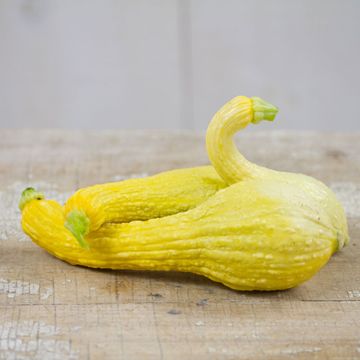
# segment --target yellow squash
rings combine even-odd
[[[21,202],[23,229],[36,243],[57,257],[70,263],[99,268],[168,270],[187,271],[202,275],[237,290],[274,290],[291,288],[310,278],[327,262],[333,253],[348,242],[347,222],[343,209],[330,189],[320,182],[305,175],[278,172],[260,167],[247,161],[237,150],[231,139],[234,133],[259,117],[271,119],[277,111],[269,105],[262,115],[254,111],[253,118],[246,116],[250,98],[237,97],[220,109],[210,125],[207,135],[207,146],[210,159],[218,173],[231,185],[218,191],[195,208],[165,217],[119,224],[104,223],[98,230],[89,233],[87,237],[90,249],[83,249],[71,233],[64,226],[65,216],[64,209],[56,202],[46,200],[31,188],[24,191]]]
[[[220,178],[214,168],[210,166],[204,166],[196,168],[179,169],[161,173],[150,177],[135,179],[130,179],[119,182],[95,185],[78,190],[65,204],[65,212],[66,216],[65,225],[74,235],[82,246],[87,247],[86,237],[88,233],[99,229],[102,224],[109,222],[116,222],[120,223],[166,216],[191,209],[213,195],[220,189],[226,186],[225,182]]]
[[[97,185],[84,188],[79,190],[69,198],[65,205],[65,212],[66,216],[65,225],[73,234],[83,247],[87,247],[86,235],[100,228],[104,223],[111,222],[121,223],[136,220],[144,220],[166,216],[189,210],[200,204],[221,189],[228,186],[211,165],[187,169],[179,169],[162,173],[149,177]],[[277,112],[276,108],[257,97],[249,98],[242,96],[232,100],[227,106],[234,106],[230,111],[226,110],[232,120],[236,115],[236,123],[245,126],[251,122],[255,123],[264,120],[273,120]],[[227,131],[228,125],[217,121],[220,132],[208,131],[208,144],[217,143],[221,148],[223,140],[221,131]],[[227,162],[226,153],[219,151],[219,163],[226,161],[226,166],[230,166],[233,159]],[[225,114],[219,113],[220,119],[227,118]],[[212,147],[216,152],[219,149]]]

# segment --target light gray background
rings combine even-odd
[[[225,102],[235,95],[258,95],[280,107],[281,111],[275,124],[260,125],[255,128],[301,129],[353,131],[359,130],[360,84],[360,0],[193,0],[86,0],[0,0],[0,127],[125,128],[166,128],[205,129],[214,112]]]

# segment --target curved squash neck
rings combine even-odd
[[[214,167],[223,180],[229,184],[235,183],[244,179],[258,177],[269,170],[259,166],[250,162],[238,151],[233,138],[236,132],[244,128],[250,123],[256,123],[265,120],[273,121],[277,112],[277,108],[259,98],[250,98],[243,96],[238,96],[227,103],[215,114],[207,130],[206,137],[207,152],[211,162]]]

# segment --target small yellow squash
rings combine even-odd
[[[65,212],[66,216],[65,225],[73,234],[82,246],[87,247],[86,237],[87,234],[98,229],[105,223],[112,222],[121,223],[136,220],[144,220],[171,215],[191,209],[215,194],[218,190],[227,186],[224,181],[220,178],[214,168],[209,165],[195,168],[180,169],[164,172],[150,177],[135,179],[130,179],[119,182],[96,185],[81,189],[68,199],[65,205]]]
[[[193,168],[172,170],[149,177],[96,185],[81,189],[68,199],[65,205],[65,212],[66,216],[65,225],[73,234],[83,247],[87,247],[86,234],[98,229],[105,223],[112,222],[119,223],[163,217],[192,209],[226,186],[226,176],[222,179],[211,165]],[[211,155],[215,151],[217,161],[212,161],[218,167],[231,167],[234,160],[228,152],[223,146],[229,143],[225,133],[231,129],[239,129],[252,122],[256,123],[262,120],[273,120],[277,112],[277,108],[257,97],[251,98],[241,96],[235,98],[227,104],[223,111],[219,112],[212,123],[218,126],[209,128],[207,138],[208,150]]]

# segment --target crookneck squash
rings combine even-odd
[[[65,205],[65,212],[66,216],[65,225],[74,235],[82,246],[87,246],[86,235],[90,232],[96,230],[105,223],[118,223],[162,217],[189,210],[195,207],[213,195],[219,190],[227,186],[226,177],[221,178],[212,166],[202,166],[197,168],[179,169],[165,172],[149,177],[137,179],[130,179],[122,181],[96,185],[80,189],[72,196],[68,200]],[[216,128],[210,127],[207,136],[208,151],[211,155],[214,151],[218,154],[216,165],[221,164],[231,153],[225,149],[218,152],[224,141],[228,143],[225,132],[233,131],[246,126],[250,123],[257,123],[263,120],[273,120],[277,112],[277,108],[257,97],[249,98],[242,96],[231,100],[218,114],[215,122]],[[233,159],[231,158],[223,165],[231,166]],[[242,177],[248,177],[249,173],[244,173]],[[229,127],[229,123],[233,128]]]
[[[21,202],[23,229],[36,243],[55,256],[70,263],[98,268],[185,271],[200,274],[238,290],[271,290],[291,288],[310,278],[329,260],[332,254],[348,242],[347,222],[343,209],[330,189],[320,182],[306,175],[280,172],[260,167],[247,161],[236,149],[232,137],[235,132],[258,119],[272,119],[277,110],[264,102],[262,114],[247,110],[252,100],[244,97],[238,97],[223,106],[214,117],[207,132],[207,148],[212,164],[227,186],[219,189],[189,210],[162,217],[124,223],[113,223],[105,222],[97,230],[89,232],[86,238],[90,249],[82,248],[71,232],[64,225],[66,214],[62,206],[51,200],[45,200],[42,195],[31,189],[24,190]],[[81,220],[76,226],[82,227]]]

